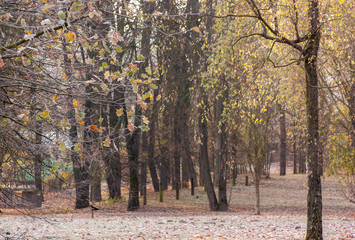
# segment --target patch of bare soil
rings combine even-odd
[[[46,200],[42,208],[29,210],[20,209],[16,210],[2,209],[0,216],[0,238],[7,239],[196,239],[304,239],[306,231],[306,202],[307,188],[305,175],[289,175],[282,177],[274,175],[271,179],[262,181],[261,194],[262,214],[258,216],[254,214],[255,191],[253,186],[244,186],[245,176],[238,176],[237,187],[228,186],[228,193],[230,197],[230,210],[226,212],[209,212],[206,194],[202,188],[197,188],[194,196],[190,196],[190,190],[186,189],[181,191],[180,201],[175,200],[175,191],[164,191],[164,202],[160,204],[158,194],[149,189],[148,204],[133,212],[126,212],[127,202],[112,203],[108,201],[93,204],[100,209],[94,212],[93,219],[91,209],[74,210],[74,200],[73,189],[57,193],[46,194]],[[337,182],[334,178],[324,178],[323,183],[323,223],[325,239],[355,239],[355,205],[342,198]],[[126,191],[123,199],[128,199]]]

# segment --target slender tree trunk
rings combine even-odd
[[[169,134],[170,124],[169,118],[168,111],[166,108],[163,113],[162,132],[162,141],[159,141],[161,153],[160,151],[160,170],[159,168],[160,174],[160,184],[163,191],[168,189],[169,179],[170,174],[169,151],[168,143],[170,142]]]
[[[296,139],[297,141],[296,135],[294,135],[293,142],[293,174],[297,174],[297,143]]]
[[[306,73],[307,110],[308,135],[307,144],[307,159],[309,168],[308,177],[307,215],[307,231],[306,240],[315,239],[319,240],[323,239],[322,232],[322,199],[321,178],[319,168],[319,119],[318,86],[317,63],[317,59],[320,41],[320,36],[319,21],[320,23],[318,0],[309,0],[309,8],[308,13],[310,21],[310,32],[312,34],[304,51],[305,60],[304,61]]]
[[[154,192],[159,192],[159,181],[158,176],[156,171],[155,160],[155,135],[156,129],[155,131],[157,117],[158,111],[157,101],[153,102],[153,107],[150,120],[149,127],[150,129],[148,133],[149,142],[148,149],[148,164],[154,190]],[[154,93],[154,99],[156,99],[157,95],[158,95],[156,90]]]
[[[198,120],[200,136],[201,140],[200,146],[201,166],[200,172],[203,176],[209,202],[210,210],[215,211],[219,210],[219,206],[215,192],[212,180],[211,173],[208,156],[208,130],[205,108],[206,107],[200,106],[199,111],[199,120]],[[204,91],[202,87],[200,90],[200,94],[203,94],[204,103],[207,103],[207,100],[204,94]]]
[[[91,184],[91,201],[94,202],[100,202],[102,201],[101,188],[101,170],[100,170],[98,162],[97,161],[99,159],[95,159],[97,160],[92,162],[91,166],[91,179],[92,177]]]
[[[174,189],[178,186],[180,187],[181,182],[180,173],[181,173],[180,169],[181,153],[182,150],[181,145],[182,147],[181,131],[180,124],[181,120],[179,114],[180,110],[181,112],[180,104],[177,104],[177,106],[175,106],[174,123],[173,137],[174,141],[174,175],[172,187]]]
[[[299,173],[301,174],[305,174],[306,172],[306,154],[304,148],[306,148],[305,140],[304,137],[300,136],[299,137],[299,152],[298,157],[299,169]]]
[[[193,178],[193,181],[196,187],[197,180],[196,173],[192,159],[191,148],[191,144],[189,136],[185,136],[184,139],[183,143],[184,153],[184,158],[186,161],[187,170],[189,179]],[[187,129],[187,126],[183,128],[183,129]]]
[[[146,132],[144,132],[141,134],[142,138],[142,147],[141,145],[142,152],[141,157],[142,161],[141,162],[140,181],[140,195],[143,196],[144,192],[144,188],[146,188],[147,182],[147,169],[148,151],[148,133]]]
[[[261,214],[260,205],[260,180],[259,176],[256,175],[255,178],[255,186],[256,202],[256,215],[260,215]]]
[[[218,196],[219,194],[219,211],[227,211],[228,209],[227,192],[227,188],[226,184],[227,180],[227,162],[228,154],[227,145],[227,141],[226,124],[224,120],[222,115],[224,110],[224,106],[223,104],[226,99],[228,95],[228,89],[225,83],[225,78],[223,75],[222,84],[222,94],[218,97],[216,107],[216,113],[217,131],[216,136],[217,134],[216,141],[216,175],[218,180],[216,184],[219,189]]]
[[[352,128],[351,129],[350,135],[351,139],[351,145],[353,153],[353,163],[355,166],[355,41],[350,42],[352,45],[351,54],[349,57],[349,67],[352,71],[350,74],[351,81],[350,82],[350,89],[348,94],[349,112],[350,119]]]
[[[286,112],[283,106],[280,106],[280,114],[279,118],[280,132],[280,176],[286,175],[286,116]]]
[[[43,180],[42,175],[42,171],[43,159],[41,151],[42,151],[41,146],[42,140],[40,123],[36,123],[36,130],[37,132],[35,137],[36,149],[34,165],[35,179],[35,185],[37,192],[38,200],[37,198],[38,205],[44,201],[43,190],[42,182]]]

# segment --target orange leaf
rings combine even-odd
[[[74,100],[73,102],[73,106],[76,107],[78,107],[78,105],[77,101]]]
[[[0,54],[0,67],[3,67],[4,65],[4,63]]]
[[[99,130],[96,125],[91,125],[90,128],[95,131],[99,131]]]
[[[138,66],[131,63],[130,63],[128,64],[130,69],[136,68]]]
[[[134,126],[130,124],[130,125],[127,126],[130,131],[133,131],[134,130]]]

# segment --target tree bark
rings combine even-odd
[[[89,207],[89,166],[87,161],[81,159],[79,155],[75,150],[75,146],[78,142],[78,131],[76,123],[75,113],[75,109],[73,108],[72,101],[69,100],[67,104],[69,109],[68,114],[68,120],[71,126],[69,132],[69,138],[72,144],[71,151],[71,158],[73,166],[74,179],[76,196],[75,204],[75,208],[78,209]],[[71,79],[72,72],[71,69],[71,62],[67,55],[66,44],[64,38],[62,42],[63,43],[64,63],[65,68],[65,72],[69,79]]]
[[[215,211],[219,210],[219,206],[215,192],[212,180],[209,160],[208,157],[208,130],[206,114],[205,110],[205,106],[199,106],[199,118],[198,120],[201,143],[200,144],[200,148],[201,166],[200,173],[203,176],[204,182],[208,197],[210,210]],[[201,97],[200,102],[208,103],[206,97],[204,93],[203,87],[201,87],[200,90]]]
[[[133,211],[139,208],[139,179],[138,174],[139,170],[138,166],[140,139],[140,132],[141,132],[139,127],[141,122],[141,109],[137,104],[135,110],[136,108],[135,125],[134,123],[135,128],[132,134],[128,128],[128,119],[126,107],[125,102],[123,107],[124,111],[124,120],[126,143],[127,152],[128,156],[129,174],[129,195],[128,206],[127,211]]]
[[[117,150],[113,148],[110,148],[105,151],[106,155],[104,158],[106,167],[106,179],[108,187],[109,193],[109,198],[112,199],[121,199],[121,180],[122,176],[121,173],[121,169],[120,154],[118,148]]]
[[[286,175],[286,133],[286,112],[283,106],[280,106],[279,124],[280,128],[280,176],[282,176]]]
[[[216,180],[219,180],[215,183],[218,187],[219,211],[228,211],[227,192],[227,184],[226,186],[227,178],[227,158],[228,158],[227,139],[226,124],[222,116],[224,109],[224,102],[228,95],[228,89],[225,83],[225,78],[223,75],[222,80],[222,86],[221,93],[217,100],[216,109],[216,121],[217,125],[216,142]]]
[[[146,132],[144,132],[141,134],[142,138],[142,143],[141,150],[142,148],[141,161],[140,182],[140,195],[143,196],[144,194],[144,188],[146,188],[147,182],[147,170],[148,152],[148,133]]]
[[[308,14],[310,21],[310,33],[312,34],[307,44],[303,54],[305,58],[304,61],[306,73],[307,112],[308,127],[307,152],[307,159],[309,168],[308,177],[307,215],[307,232],[306,239],[315,239],[319,240],[323,239],[322,232],[322,197],[321,180],[319,168],[319,119],[318,86],[317,63],[317,59],[321,35],[319,27],[319,21],[320,23],[318,0],[309,0],[309,7]]]
[[[156,170],[155,159],[155,135],[156,130],[155,130],[157,118],[158,110],[157,101],[154,100],[153,107],[152,111],[150,116],[151,116],[149,125],[148,140],[149,138],[148,153],[148,164],[151,177],[154,190],[154,192],[159,192],[159,181]],[[154,91],[154,99],[156,99],[157,95],[157,91]]]

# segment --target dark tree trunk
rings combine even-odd
[[[75,146],[78,142],[78,132],[76,122],[75,113],[75,109],[74,109],[71,101],[69,99],[68,104],[69,111],[68,114],[68,119],[71,126],[69,132],[69,138],[72,144],[71,151],[71,158],[73,166],[74,179],[76,196],[75,208],[78,209],[89,207],[89,165],[87,161],[81,161],[79,154],[75,150]],[[62,42],[63,43],[64,61],[65,68],[65,72],[69,79],[71,79],[72,72],[71,69],[71,62],[67,55],[66,44],[64,38]]]
[[[150,120],[149,127],[150,129],[148,133],[149,142],[148,149],[148,164],[151,177],[154,190],[154,192],[159,192],[159,181],[158,176],[156,171],[155,158],[155,135],[156,129],[155,131],[157,117],[158,111],[158,106],[156,100],[153,104],[153,107]],[[154,99],[156,99],[157,95],[158,95],[156,90],[154,93]]]
[[[170,180],[169,177],[170,175],[169,150],[168,144],[170,141],[169,135],[170,123],[167,109],[165,109],[163,113],[162,132],[162,141],[159,141],[160,149],[160,170],[159,168],[160,174],[160,184],[161,188],[163,191],[168,189],[168,185]]]
[[[297,141],[296,135],[294,135],[293,142],[293,174],[297,174],[297,143],[296,139]]]
[[[104,147],[104,161],[106,169],[106,179],[108,187],[109,193],[109,198],[114,199],[121,199],[121,181],[122,177],[120,149],[120,136],[119,131],[121,127],[122,121],[118,117],[116,113],[116,107],[113,103],[108,109],[108,118],[105,122],[107,123],[105,127],[109,128],[112,134],[111,139],[112,139],[109,147]],[[112,101],[117,104],[117,106],[122,107],[121,101],[125,100],[124,99],[124,90],[121,88],[116,88],[114,91],[113,96],[111,96]]]
[[[151,111],[150,116],[149,130],[148,134],[144,134],[143,141],[147,140],[147,157],[146,161],[144,165],[148,164],[151,177],[155,193],[159,191],[159,180],[157,174],[155,163],[155,147],[156,123],[159,111],[158,106],[158,102],[155,100],[158,95],[158,89],[155,88],[153,96],[153,107]],[[151,35],[152,29],[151,27],[152,21],[150,16],[153,12],[157,4],[153,1],[146,2],[142,0],[143,10],[143,14],[145,15],[144,20],[146,27],[143,28],[142,35],[141,48],[141,52],[144,57],[145,58],[141,67],[140,68],[140,72],[144,71],[149,65],[149,60],[151,59],[150,55],[151,41]],[[145,185],[140,187],[142,188],[147,185],[145,181]]]
[[[37,202],[40,203],[44,201],[43,191],[42,182],[43,180],[42,175],[42,171],[43,159],[41,151],[42,151],[41,147],[42,139],[40,127],[40,125],[39,124],[37,128],[36,126],[36,131],[37,131],[35,139],[36,147],[35,159],[34,164],[35,181],[35,185],[37,192],[37,198],[38,196]],[[40,123],[36,123],[36,125],[38,124]]]
[[[208,157],[208,129],[205,108],[205,106],[200,106],[199,109],[199,118],[198,120],[200,136],[201,140],[200,147],[201,166],[200,173],[203,177],[208,198],[209,202],[210,210],[215,211],[219,210],[219,206],[214,188],[211,175],[210,165]],[[201,87],[200,92],[204,97],[204,101],[199,101],[202,102],[206,103],[208,102],[204,94],[204,91]]]
[[[91,168],[91,201],[94,202],[98,202],[102,201],[101,188],[101,170],[100,170],[98,162],[97,161],[99,159],[95,159],[97,160],[93,162],[92,161]]]
[[[118,149],[110,148],[105,151],[106,153],[105,159],[106,171],[106,177],[109,193],[109,198],[112,199],[121,199],[121,169],[120,154]]]
[[[304,149],[306,148],[306,145],[305,138],[301,136],[299,138],[299,143],[298,162],[299,166],[298,166],[300,175],[301,174],[305,174],[306,172],[306,153]]]
[[[141,160],[142,158],[141,162],[140,181],[140,195],[143,196],[144,194],[144,188],[146,188],[147,182],[147,171],[148,145],[148,134],[147,132],[143,132],[142,135],[142,145],[141,150],[142,148]]]
[[[216,120],[217,124],[216,141],[216,179],[218,180],[216,184],[219,190],[218,194],[219,202],[219,211],[228,211],[227,193],[227,189],[226,185],[227,179],[227,162],[228,154],[227,145],[227,141],[226,124],[224,120],[222,115],[224,110],[224,103],[228,94],[228,89],[226,85],[222,83],[222,94],[218,97],[216,107]],[[224,76],[222,81],[225,82]]]
[[[186,164],[188,175],[187,177],[191,180],[191,177],[196,187],[197,180],[196,173],[192,159],[191,148],[191,144],[189,136],[185,136],[188,134],[183,134],[185,135],[183,143],[184,153],[184,159],[186,160]],[[188,129],[188,127],[187,126],[182,129]]]
[[[179,119],[180,117],[178,116],[180,108],[179,108],[175,110],[174,127],[173,135],[174,143],[174,173],[172,186],[174,190],[177,187],[175,186],[180,186],[181,181],[180,178],[180,171],[181,151],[181,142],[182,144],[181,137],[181,130],[179,124],[180,123]]]
[[[280,127],[280,176],[286,175],[286,115],[285,117],[286,113],[285,110],[283,106],[281,106],[280,109],[279,123]]]
[[[139,177],[138,171],[139,173],[139,166],[138,168],[139,163],[138,161],[139,157],[140,133],[140,128],[138,127],[141,123],[141,111],[140,107],[136,104],[136,110],[135,125],[134,123],[135,128],[131,134],[130,130],[128,128],[128,118],[125,103],[123,107],[124,111],[124,123],[125,129],[126,145],[128,157],[129,173],[129,186],[130,186],[129,190],[128,211],[133,211],[139,208]]]
[[[139,146],[139,131],[140,130],[136,129],[131,137],[130,135],[126,141],[128,157],[129,165],[129,185],[130,187],[129,192],[128,211],[131,211],[135,210],[139,208],[139,189],[138,168]]]
[[[310,21],[310,33],[312,34],[309,39],[303,54],[305,58],[304,61],[306,73],[307,110],[308,135],[307,144],[307,159],[309,168],[308,179],[307,213],[307,232],[306,239],[315,239],[319,240],[323,239],[322,232],[322,199],[321,178],[319,168],[319,119],[318,86],[317,63],[317,59],[320,41],[320,36],[319,21],[320,23],[318,0],[309,0],[309,8],[308,13]]]

